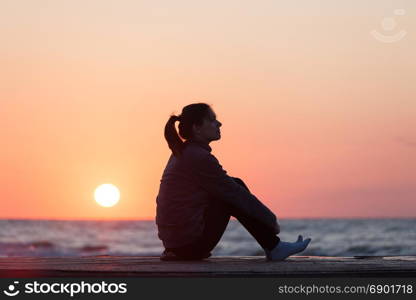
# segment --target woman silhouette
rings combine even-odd
[[[171,115],[166,124],[164,134],[172,154],[169,159],[163,173],[158,194],[156,199],[157,205],[156,221],[158,228],[158,236],[162,241],[165,248],[160,260],[197,260],[209,257],[223,234],[231,216],[236,218],[256,240],[265,251],[266,259],[274,261],[283,260],[293,254],[304,251],[311,239],[305,239],[300,235],[295,243],[282,242],[276,235],[281,231],[276,216],[251,193],[246,185],[241,179],[229,176],[219,163],[215,156],[211,154],[210,142],[221,139],[220,128],[222,124],[217,120],[214,112],[208,104],[202,103],[195,103],[184,107],[180,116]],[[175,127],[175,121],[179,121],[179,134],[185,141],[179,137]]]

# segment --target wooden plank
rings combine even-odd
[[[264,257],[258,256],[213,257],[200,261],[190,261],[162,262],[156,257],[108,256],[91,256],[87,257],[16,257],[0,258],[0,277],[127,277],[335,277],[347,277],[351,276],[366,277],[416,277],[416,256],[352,257],[328,257],[306,256],[293,256],[282,262],[267,262]]]

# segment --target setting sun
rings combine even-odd
[[[100,205],[104,207],[111,207],[118,203],[120,197],[120,193],[118,188],[115,186],[111,184],[102,184],[96,188],[94,195],[95,201]]]

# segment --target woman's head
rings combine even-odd
[[[170,148],[175,156],[180,155],[183,148],[183,143],[182,139],[187,140],[194,140],[203,142],[208,144],[212,141],[221,139],[219,128],[222,124],[217,120],[214,112],[208,104],[202,103],[195,103],[185,106],[182,110],[182,112],[180,116],[171,115],[165,127],[165,137],[168,143],[169,148]],[[179,137],[175,127],[175,121],[179,121]]]

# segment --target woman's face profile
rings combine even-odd
[[[208,143],[215,140],[219,140],[221,137],[220,128],[223,124],[216,119],[216,114],[210,109],[206,118],[205,117],[203,122],[199,127],[198,125],[194,125],[193,130],[195,139],[201,141]]]

